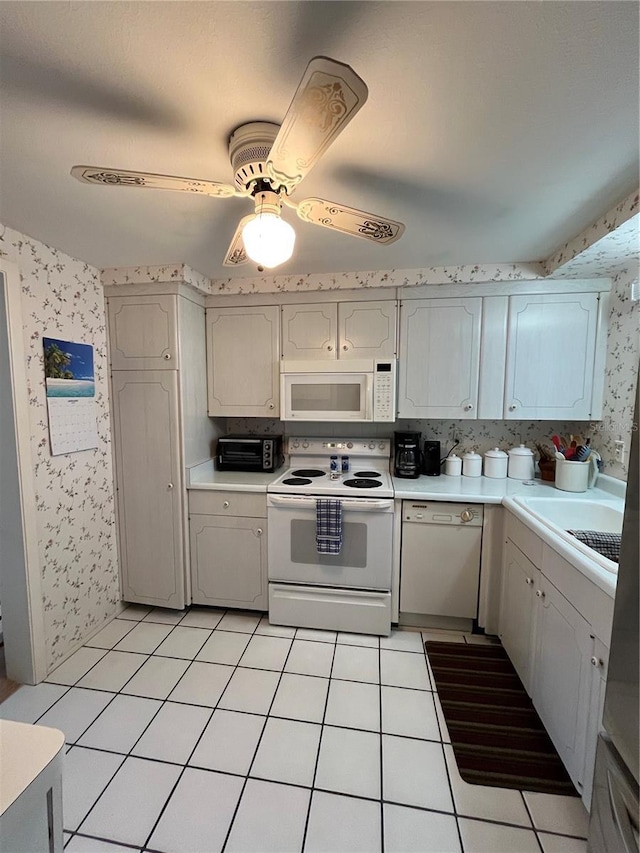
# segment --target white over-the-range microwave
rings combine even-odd
[[[396,418],[396,359],[357,359],[334,362],[318,361],[297,361],[285,360],[281,362],[281,419],[286,421],[393,422]]]

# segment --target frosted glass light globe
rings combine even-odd
[[[258,264],[267,268],[273,268],[285,262],[292,256],[295,240],[295,232],[291,225],[283,220],[278,215],[271,213],[259,213],[245,225],[242,234],[245,250],[249,258]]]

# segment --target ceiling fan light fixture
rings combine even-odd
[[[285,221],[277,213],[266,212],[257,214],[243,227],[242,236],[246,253],[250,259],[259,265],[268,268],[275,268],[290,259],[293,253],[295,238],[295,232],[291,225]]]

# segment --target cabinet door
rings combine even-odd
[[[209,416],[255,416],[277,417],[279,412],[279,309],[276,305],[241,308],[209,308],[206,313],[207,335],[208,405]]]
[[[505,417],[512,419],[590,419],[591,411],[598,305],[598,293],[578,294],[560,294],[511,296],[509,302],[508,335],[505,394]]]
[[[190,515],[192,598],[194,603],[261,610],[268,610],[266,520],[238,517]]]
[[[396,332],[397,306],[393,300],[372,302],[348,302],[338,304],[338,355],[339,359],[386,358],[394,358],[396,354]]]
[[[336,348],[337,334],[337,303],[322,304],[282,305],[282,357],[286,360],[334,360],[337,356]]]
[[[543,575],[536,589],[538,603],[536,618],[536,637],[532,697],[534,704],[574,784],[581,790],[584,776],[585,740],[590,698],[592,641],[588,623]]]
[[[507,653],[528,693],[531,694],[531,675],[533,651],[532,645],[533,640],[535,605],[534,591],[538,583],[540,572],[509,538],[506,543],[502,582],[502,589],[500,619],[500,637]]]
[[[134,296],[112,297],[108,298],[109,339],[112,370],[131,370],[176,369],[178,365],[177,310],[175,296],[165,295],[163,296]]]
[[[593,646],[590,660],[591,668],[589,707],[586,736],[584,771],[582,797],[585,805],[589,810],[591,803],[596,750],[598,735],[602,728],[604,702],[608,667],[609,649],[596,637],[592,637]]]
[[[466,298],[413,300],[401,302],[398,416],[410,418],[477,418],[477,410],[482,302],[481,296]]]
[[[112,374],[112,381],[119,541],[123,595],[124,600],[128,601],[181,609],[185,606],[182,466],[179,446],[178,371],[117,371]]]

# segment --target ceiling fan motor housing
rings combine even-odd
[[[245,191],[253,181],[268,178],[266,163],[271,148],[281,126],[268,122],[252,122],[239,126],[231,135],[229,141],[229,154],[234,174],[234,180],[238,189]]]

